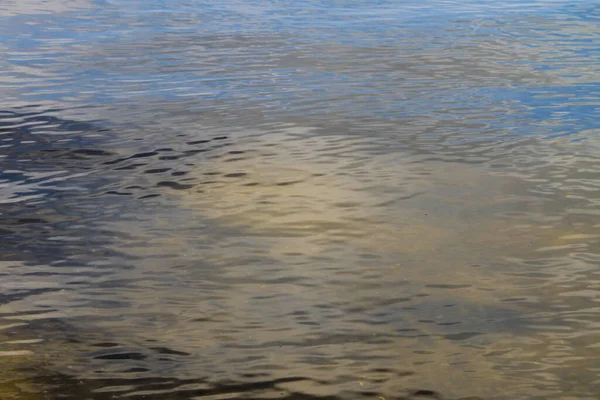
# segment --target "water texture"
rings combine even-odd
[[[600,129],[597,116],[600,105],[600,7],[592,1],[316,1],[181,1],[7,0],[0,5],[0,399],[127,399],[168,400],[277,399],[334,400],[469,399],[552,400],[595,399],[600,391],[600,220],[599,179]]]

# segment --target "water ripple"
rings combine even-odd
[[[0,398],[267,399],[589,399],[598,393],[596,353],[600,342],[597,269],[600,240],[598,232],[598,46],[597,5],[554,0],[489,2],[441,0],[396,2],[303,0],[298,2],[164,2],[27,0],[0,4],[0,350],[6,368],[0,372]]]

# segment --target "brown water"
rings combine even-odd
[[[494,3],[437,1],[404,3],[363,1],[226,2],[30,1],[0,4],[0,192],[0,399],[205,399],[595,399],[600,391],[599,220],[598,61],[597,6],[584,2],[543,1]]]

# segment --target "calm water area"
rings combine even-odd
[[[278,400],[543,400],[593,400],[600,392],[600,4],[590,0],[289,0],[0,0],[0,400]]]

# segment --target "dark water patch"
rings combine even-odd
[[[105,193],[111,195],[126,196],[130,196],[134,193],[128,192],[122,192],[112,191],[108,191]]]
[[[7,219],[2,219],[1,222],[4,225],[16,225],[37,224],[46,224],[50,222],[40,218],[21,218],[15,219],[17,218],[10,219],[12,218],[5,218]]]
[[[280,186],[289,186],[299,182],[301,181],[288,181],[286,182],[279,182],[275,185]]]
[[[38,289],[18,289],[8,290],[1,294],[0,295],[0,305],[10,304],[12,302],[20,300],[26,299],[31,296],[35,296],[58,291],[62,289],[44,288]],[[5,314],[0,313],[0,317],[12,316],[11,313]],[[6,279],[10,279],[11,274],[7,273],[2,275],[6,277]]]
[[[242,172],[239,172],[235,173],[231,173],[223,175],[226,178],[241,178],[247,176],[247,173]]]
[[[155,156],[159,153],[155,151],[149,151],[151,152],[147,152],[137,153],[133,155],[128,158],[129,159],[143,158]]]
[[[149,164],[141,163],[133,163],[128,165],[116,168],[114,170],[118,171],[125,170],[134,170],[138,168],[139,167],[147,166]]]
[[[165,161],[172,161],[177,160],[181,158],[182,157],[178,155],[175,155],[171,156],[163,156],[159,157],[160,160]]]
[[[22,114],[15,112],[9,112],[10,118],[4,116],[0,117],[0,126],[2,130],[2,147],[0,154],[4,155],[2,162],[4,169],[18,169],[18,166],[26,166],[28,170],[32,170],[40,162],[47,160],[57,161],[61,167],[70,160],[84,160],[88,158],[107,157],[112,155],[111,151],[90,148],[96,139],[90,137],[103,136],[107,137],[111,133],[98,127],[97,123],[70,121],[51,116]],[[22,122],[33,121],[37,122],[34,126]],[[82,167],[78,164],[74,164],[73,168]],[[40,131],[41,126],[44,130]]]
[[[109,152],[104,150],[88,149],[79,149],[72,152],[77,155],[91,156],[93,157],[104,156],[104,157],[113,155],[113,154]]]
[[[116,353],[100,355],[94,356],[95,359],[102,360],[145,360],[147,357],[139,353],[124,352],[124,353],[118,352],[120,353]]]
[[[171,181],[161,181],[156,184],[157,187],[168,187],[172,189],[179,190],[186,190],[190,189],[194,187],[194,185],[186,185]]]
[[[212,149],[196,149],[192,150],[186,150],[184,151],[182,156],[193,156],[197,154],[206,153],[204,152],[208,152]]]
[[[178,351],[163,347],[155,347],[151,348],[151,349],[161,354],[176,355],[183,356],[190,356],[190,353],[189,353]]]
[[[156,168],[152,169],[149,169],[144,171],[144,173],[151,174],[158,174],[166,172],[167,172],[172,169],[170,168]]]

